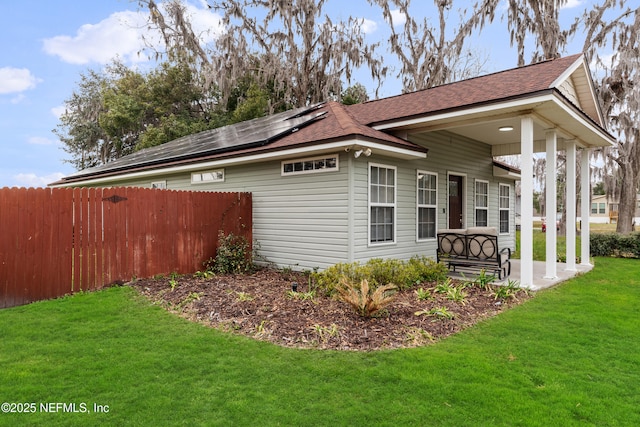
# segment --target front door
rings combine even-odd
[[[449,175],[448,190],[448,225],[450,229],[463,229],[463,199],[464,195],[463,188],[463,177],[456,175]]]

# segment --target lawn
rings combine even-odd
[[[541,232],[540,229],[533,229],[533,259],[537,261],[546,261],[546,234]],[[557,242],[556,249],[558,258],[564,259],[566,256],[566,236],[557,236]],[[516,233],[516,250],[512,253],[512,258],[516,259],[520,259],[520,233],[519,229]],[[581,239],[578,233],[576,239],[576,256],[581,256]]]
[[[525,426],[576,425],[640,425],[640,261],[598,258],[593,271],[549,290],[543,291],[530,301],[452,337],[423,348],[363,353],[288,349],[227,334],[186,321],[144,301],[129,288],[114,288],[0,311],[0,401],[21,404],[35,403],[36,413],[0,413],[0,425],[262,425],[367,426],[376,425]],[[64,412],[64,404],[75,404],[76,413]],[[103,412],[94,412],[94,404],[102,405]]]

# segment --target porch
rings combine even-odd
[[[516,281],[522,287],[535,291],[546,289],[579,275],[589,272],[594,266],[590,264],[577,264],[573,270],[567,270],[567,263],[556,263],[557,268],[556,275],[552,278],[546,278],[546,262],[542,261],[533,261],[533,265],[532,269],[533,275],[532,283],[529,285],[522,283],[521,264],[521,259],[511,259],[511,274],[507,279],[501,280],[497,280],[493,283],[500,285],[507,284],[508,281]],[[474,278],[473,274],[466,273],[462,274],[450,271],[449,276],[455,279]]]
[[[574,270],[567,270],[567,263],[556,263],[557,269],[555,277],[551,278],[546,278],[546,263],[542,261],[533,261],[533,279],[531,284],[528,288],[535,291],[545,289],[553,286],[559,283],[570,279],[580,274],[588,273],[593,268],[593,264],[576,264]],[[521,263],[519,259],[511,259],[511,274],[509,279],[521,283]]]

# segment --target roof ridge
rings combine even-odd
[[[336,118],[340,126],[343,130],[349,134],[360,133],[360,126],[366,126],[356,120],[353,116],[347,109],[344,105],[336,101],[331,101],[327,103],[327,104]]]
[[[365,105],[391,99],[409,94],[416,94],[422,92],[428,91],[433,89],[445,87],[471,81],[482,78],[485,78],[497,75],[533,67],[552,62],[562,60],[568,60],[571,58],[577,58],[583,54],[581,53],[575,54],[557,58],[549,59],[521,66],[517,66],[512,68],[493,72],[447,83],[429,88],[422,89],[410,92],[402,93],[382,98],[366,101],[363,103],[354,105]],[[572,63],[576,61],[571,61]]]

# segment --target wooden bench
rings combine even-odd
[[[511,270],[511,264],[510,260],[511,252],[510,247],[499,250],[498,241],[498,234],[496,228],[490,227],[474,227],[466,229],[457,229],[439,230],[437,234],[438,247],[437,252],[437,260],[444,263],[454,271],[458,269],[476,271],[483,269],[495,273],[500,280],[509,277]]]

